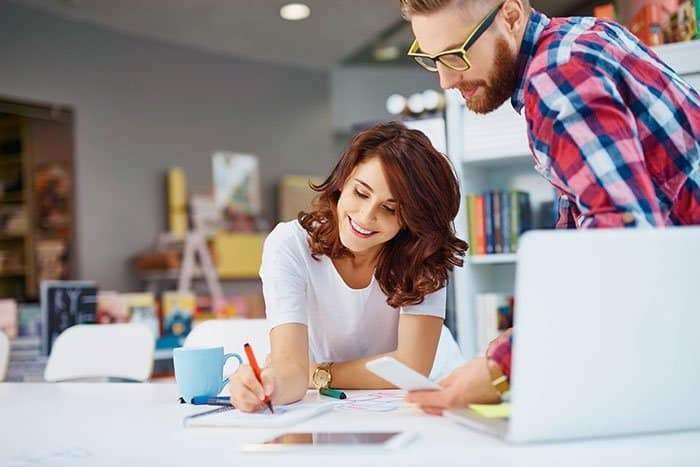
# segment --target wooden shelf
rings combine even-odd
[[[468,260],[470,264],[478,265],[493,264],[514,264],[517,259],[517,255],[514,253],[507,254],[496,254],[478,255],[470,256]]]
[[[22,240],[25,238],[25,234],[21,233],[12,233],[8,234],[0,233],[0,241],[7,240]]]
[[[12,193],[8,194],[7,193],[3,194],[0,194],[0,202],[5,203],[12,203],[14,204],[18,203],[22,203],[24,202],[24,198],[23,194],[19,193]]]
[[[9,155],[5,154],[0,156],[0,167],[3,167],[17,165],[21,165],[22,163],[21,154],[11,154]]]
[[[2,278],[23,277],[26,273],[23,271],[0,271],[0,278]]]
[[[473,168],[484,168],[495,167],[510,166],[514,164],[532,164],[532,156],[529,154],[513,154],[515,155],[496,156],[473,158],[464,158],[463,163],[466,167]]]

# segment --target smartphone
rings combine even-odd
[[[366,368],[378,376],[393,384],[399,388],[409,391],[426,390],[438,390],[443,389],[438,384],[430,380],[426,377],[391,357],[382,357],[366,363]]]
[[[417,434],[410,432],[289,432],[260,443],[243,444],[242,451],[247,452],[280,452],[304,450],[332,450],[356,449],[380,451],[388,451],[398,449],[414,438]]]

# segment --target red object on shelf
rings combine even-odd
[[[663,44],[663,37],[662,22],[665,15],[663,8],[657,4],[647,4],[638,11],[634,16],[629,26],[630,31],[638,37],[643,42],[649,46],[655,46]]]
[[[615,9],[614,4],[610,3],[605,4],[594,7],[593,13],[594,17],[601,19],[616,20]]]

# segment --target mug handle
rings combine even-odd
[[[229,358],[234,357],[238,360],[239,364],[239,365],[243,363],[241,356],[236,353],[228,353],[230,354],[226,354],[225,353],[223,362],[224,366],[226,362]],[[220,391],[219,392],[222,390],[225,385],[229,383],[229,377],[226,377],[222,382],[220,387]],[[223,369],[223,364],[222,366]]]

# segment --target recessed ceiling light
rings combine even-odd
[[[280,11],[280,15],[283,19],[291,21],[296,21],[305,19],[309,17],[311,12],[310,8],[306,4],[300,3],[291,3],[285,5],[281,7]]]

